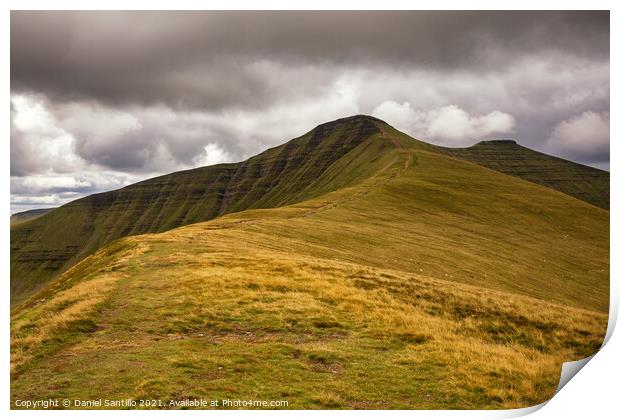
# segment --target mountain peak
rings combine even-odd
[[[356,123],[368,122],[372,122],[385,123],[384,121],[375,117],[368,115],[362,114],[354,115],[337,119],[335,120],[320,124],[319,127],[326,125],[332,125]]]
[[[365,124],[369,124],[373,125],[376,123],[381,123],[385,124],[385,122],[375,117],[367,115],[361,114],[340,118],[335,120],[323,123],[316,126],[314,130],[319,130],[332,129],[336,127],[341,125],[352,126],[357,126]]]
[[[342,130],[355,139],[360,139],[368,137],[379,132],[379,128],[376,125],[376,123],[386,123],[379,119],[366,115],[356,115],[348,117],[342,118],[321,124],[317,126],[311,131],[312,135],[310,143],[313,144],[319,140],[327,138],[336,130]]]

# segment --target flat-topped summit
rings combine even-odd
[[[353,116],[342,118],[321,124],[316,127],[312,130],[312,139],[309,145],[313,145],[317,140],[329,137],[331,135],[337,130],[341,130],[346,135],[352,135],[359,139],[368,137],[379,132],[379,130],[375,123],[379,123],[386,124],[381,120],[372,116],[362,115]]]
[[[601,208],[609,209],[609,173],[605,171],[542,153],[520,145],[515,140],[505,139],[481,141],[467,148],[437,148],[452,156],[510,175],[557,190]]]
[[[517,141],[510,139],[495,139],[493,140],[486,140],[478,142],[476,145],[518,145]]]
[[[352,124],[363,123],[368,122],[381,123],[385,124],[386,122],[380,119],[373,116],[362,114],[355,115],[341,118],[331,121],[320,124],[316,128],[327,126],[333,126],[343,124]]]

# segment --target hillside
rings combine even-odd
[[[165,232],[118,239],[74,266],[41,290],[13,307],[11,319],[12,398],[153,398],[165,400],[186,398],[288,400],[291,408],[497,408],[529,406],[549,399],[558,383],[561,363],[592,354],[604,339],[609,298],[609,212],[560,192],[450,156],[398,132],[385,123],[363,117],[354,123],[373,126],[368,135],[299,192],[289,191],[269,204],[294,199],[293,204],[265,209],[252,208]]]
[[[53,208],[47,209],[34,209],[16,213],[10,216],[10,225],[12,226],[28,221],[33,220],[46,214],[53,210]]]
[[[358,147],[378,130],[371,117],[357,116],[320,125],[310,132],[281,146],[270,149],[241,163],[223,164],[174,173],[140,182],[118,190],[93,195],[69,203],[42,217],[14,227],[11,231],[11,297],[13,302],[19,301],[42,286],[53,277],[92,252],[117,238],[136,234],[161,232],[180,226],[212,219],[223,214],[254,208],[270,208],[301,201],[356,182],[356,178],[366,177],[366,162],[356,162],[356,156],[364,149]]]
[[[437,148],[449,155],[475,163],[500,172],[518,177],[562,192],[604,209],[609,209],[610,199],[610,177],[608,172],[538,152],[522,146],[511,140],[493,140],[480,142],[468,148]]]

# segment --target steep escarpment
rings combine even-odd
[[[277,207],[307,199],[351,183],[365,176],[365,170],[356,170],[349,164],[356,148],[364,149],[363,143],[380,131],[376,125],[381,121],[368,116],[354,116],[323,124],[308,133],[285,144],[268,150],[243,162],[217,165],[178,172],[140,182],[118,190],[92,195],[65,205],[35,220],[17,226],[11,230],[11,296],[16,301],[40,287],[55,275],[75,262],[115,239],[130,235],[161,232],[177,227],[211,219],[227,213],[248,209]]]

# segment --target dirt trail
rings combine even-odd
[[[381,137],[390,141],[398,150],[403,151],[404,149],[401,143],[386,134],[384,127],[378,124],[374,125],[379,129]],[[405,163],[402,169],[400,170],[392,177],[390,179],[401,176],[403,172],[409,168],[411,164],[413,154],[411,151],[407,151],[407,155],[406,158]]]

